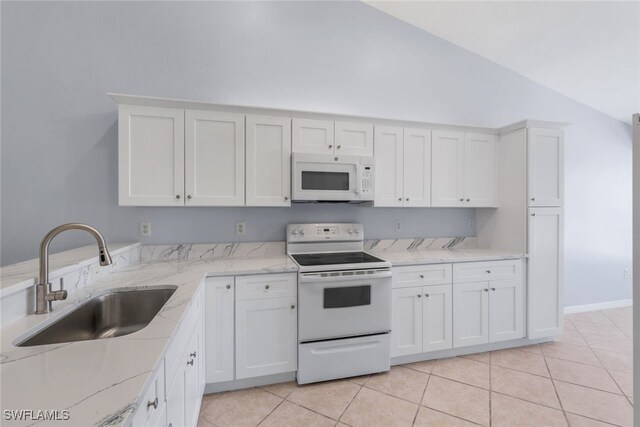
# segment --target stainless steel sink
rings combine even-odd
[[[136,290],[130,290],[114,291],[92,298],[71,312],[37,333],[16,345],[23,347],[88,340],[94,340],[121,336],[133,333],[146,327],[170,298],[178,287],[170,287]]]

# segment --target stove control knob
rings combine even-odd
[[[353,234],[353,229],[348,229],[348,233],[349,235]]]
[[[295,228],[292,232],[292,233],[294,236],[298,235],[298,230],[296,229]]]
[[[301,230],[300,233],[301,236],[304,236],[306,234],[305,230]]]
[[[360,234],[360,230],[356,228],[357,229],[354,229],[356,235]]]

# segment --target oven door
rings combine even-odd
[[[300,273],[298,286],[299,318],[299,341],[304,342],[388,332],[391,328],[391,271],[387,269],[372,269],[368,270],[337,271],[317,273]]]
[[[292,201],[348,201],[359,200],[358,170],[359,166],[356,158],[351,159],[351,156],[345,156],[337,157],[319,154],[306,154],[294,153],[292,158],[293,188]]]

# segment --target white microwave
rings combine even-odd
[[[292,153],[292,202],[341,202],[360,203],[374,200],[375,189],[374,156],[357,156],[302,153]]]

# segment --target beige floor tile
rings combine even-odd
[[[407,368],[415,370],[426,373],[431,373],[433,367],[435,363],[435,360],[427,360],[429,361],[424,361],[401,365]]]
[[[489,425],[490,412],[489,397],[489,391],[443,378],[432,376],[429,380],[422,405],[440,411],[483,425]]]
[[[529,345],[525,346],[517,347],[517,349],[523,351],[536,354],[542,354],[539,344],[532,344],[534,345]]]
[[[568,360],[595,366],[602,366],[600,362],[592,350],[588,347],[580,346],[559,342],[552,342],[550,343],[545,343],[540,345],[543,353],[546,356],[554,357],[559,359]]]
[[[363,387],[349,406],[341,418],[340,421],[354,427],[393,426],[411,426],[415,417],[418,407],[418,405],[372,390]]]
[[[373,375],[365,382],[364,386],[397,397],[416,403],[420,403],[426,386],[429,375],[421,372],[402,367],[393,367],[390,372]]]
[[[549,375],[544,359],[542,355],[528,352],[517,349],[508,349],[492,352],[491,358],[491,364],[516,370],[529,373],[548,377]]]
[[[589,346],[593,349],[597,349],[628,354],[633,354],[633,340],[626,338],[615,338],[598,335],[593,335],[585,334],[584,338]]]
[[[569,413],[566,413],[566,416],[569,422],[570,427],[611,427],[613,424],[606,423],[589,418]]]
[[[631,397],[633,396],[633,373],[624,371],[610,370],[609,369],[609,373],[613,379],[617,384],[624,394]]]
[[[563,426],[567,425],[566,420],[562,411],[535,404],[511,397],[495,393],[491,393],[492,427],[512,427],[516,426],[521,427],[538,427],[543,426],[548,427]]]
[[[444,359],[438,360],[432,370],[432,374],[462,382],[487,389],[489,388],[489,373],[490,367],[488,364],[458,357]]]
[[[619,394],[621,393],[618,387],[606,369],[565,360],[548,357],[546,359],[552,378],[563,381],[584,386]]]
[[[582,346],[588,346],[587,342],[583,338],[581,334],[575,329],[565,329],[564,333],[556,338],[556,342],[561,342],[569,344],[577,345]]]
[[[465,355],[460,356],[460,357],[477,361],[485,363],[490,363],[490,352],[484,352],[482,353],[477,353]]]
[[[620,330],[622,330],[626,337],[632,339],[633,339],[633,328],[630,324],[629,326],[619,326]]]
[[[297,382],[293,381],[289,381],[291,382],[287,382],[263,386],[261,388],[272,393],[284,398],[288,397],[292,392],[298,388]]]
[[[223,394],[218,398],[208,403],[201,414],[208,421],[219,426],[255,426],[277,407],[284,399],[257,388],[247,389],[229,392]]]
[[[604,366],[608,369],[613,370],[633,372],[633,355],[613,352],[596,349],[593,350],[597,357]]]
[[[617,395],[593,389],[558,381],[555,385],[563,407],[565,411],[589,417],[598,420],[624,426],[632,426],[633,411],[632,407],[624,396]]]
[[[336,420],[337,421],[360,388],[359,385],[346,381],[334,381],[301,386],[291,393],[287,399],[292,402]]]
[[[476,425],[461,419],[424,407],[420,407],[413,427],[472,427]]]
[[[360,376],[347,378],[347,381],[360,385],[363,385],[367,380],[370,376],[371,375],[362,375],[364,376]]]
[[[552,381],[550,379],[526,373],[503,368],[499,366],[492,366],[491,373],[491,390],[497,392],[532,402],[556,408],[560,407]]]
[[[612,337],[622,338],[626,337],[625,333],[617,326],[613,325],[614,324],[608,325],[594,323],[581,321],[574,321],[573,323],[576,328],[581,334],[600,335]]]
[[[259,425],[266,427],[280,427],[284,426],[291,427],[334,427],[335,421],[290,402],[285,401],[280,405]]]
[[[197,427],[216,427],[215,425],[208,421],[202,416],[200,416],[198,420]]]
[[[613,325],[610,319],[601,312],[599,311],[593,311],[589,312],[579,313],[566,315],[565,318],[573,322],[585,322],[601,324],[608,325]]]

